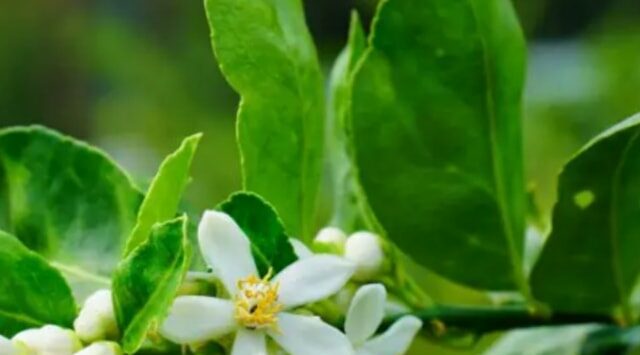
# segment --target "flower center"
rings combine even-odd
[[[282,306],[278,301],[278,292],[279,284],[269,282],[272,273],[270,269],[268,274],[262,279],[255,275],[251,275],[238,281],[238,292],[235,298],[235,319],[243,326],[250,329],[260,329],[267,328],[278,329],[277,322],[278,322],[277,313],[281,311]]]

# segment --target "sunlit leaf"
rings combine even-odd
[[[49,265],[42,257],[28,249],[15,237],[0,231],[0,269],[2,273],[0,280],[0,335],[11,336],[20,331],[25,329],[42,326],[46,324],[54,324],[66,327],[70,327],[76,315],[76,306],[70,289],[59,271]]]
[[[127,256],[119,265],[113,279],[113,287],[114,303],[119,327],[122,333],[122,341],[124,352],[133,353],[142,345],[148,330],[164,318],[175,296],[189,265],[190,249],[187,233],[187,217],[180,217],[162,224],[157,224],[152,228],[150,236]]]
[[[128,176],[106,155],[98,150],[83,143],[41,127],[20,127],[0,130],[0,228],[16,236],[28,247],[54,262],[74,284],[74,290],[80,294],[108,286],[108,279],[122,252],[126,239],[134,224],[142,195],[134,186]]]
[[[202,135],[196,134],[185,139],[177,151],[167,157],[161,165],[148,190],[138,213],[137,222],[127,242],[125,253],[126,256],[132,251],[149,236],[149,233],[153,225],[173,218],[176,214],[184,190],[189,180],[189,173],[192,161],[196,151],[199,142]]]
[[[309,239],[312,233],[316,202],[322,167],[324,107],[322,77],[314,47],[305,23],[301,0],[205,0],[206,10],[211,30],[213,47],[222,72],[230,84],[241,96],[237,129],[243,169],[244,187],[263,196],[277,208],[289,232],[295,236]]]
[[[632,319],[629,299],[640,270],[640,259],[637,254],[640,249],[640,224],[637,219],[640,214],[640,158],[640,114],[624,121],[601,134],[588,143],[564,168],[559,178],[558,199],[553,212],[552,231],[533,271],[531,282],[534,297],[551,305],[553,309],[569,311],[588,311],[610,313],[618,306],[626,319]]]
[[[526,288],[522,268],[525,197],[523,178],[520,117],[525,55],[524,40],[510,0],[389,0],[382,2],[375,20],[370,49],[355,76],[353,90],[353,132],[360,180],[376,217],[391,239],[418,262],[455,281],[479,288],[499,289]]]

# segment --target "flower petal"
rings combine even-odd
[[[380,325],[384,316],[384,311],[386,291],[383,285],[379,284],[369,284],[359,288],[354,297],[347,313],[345,324],[345,332],[352,344],[359,345],[372,336]]]
[[[237,333],[235,338],[231,355],[266,355],[267,353],[265,332],[257,331],[240,328]]]
[[[169,340],[178,344],[192,344],[214,339],[232,332],[237,326],[234,317],[234,307],[231,301],[205,296],[182,296],[176,298],[166,318],[160,328],[160,333]]]
[[[289,240],[294,250],[294,252],[299,259],[303,259],[309,257],[313,255],[313,253],[303,242],[299,240],[294,238],[290,238]]]
[[[291,308],[323,299],[337,292],[349,279],[354,271],[354,265],[350,262],[342,258],[336,256],[323,254],[318,254],[295,262],[284,269],[274,278],[274,282],[279,282],[279,300],[285,308]]]
[[[251,252],[250,242],[244,233],[231,217],[224,213],[215,211],[206,211],[203,216],[199,225],[198,234],[199,243],[202,255],[207,263],[221,280],[230,294],[235,295],[237,288],[237,281],[250,275],[257,275],[257,270]]]
[[[327,354],[336,355],[349,355],[353,354],[353,348],[344,334],[337,329],[323,322],[319,317],[298,315],[286,313],[281,313],[278,315],[280,331],[269,331],[268,334],[272,338],[287,352],[292,355],[323,355]]]
[[[368,341],[358,350],[358,354],[391,355],[397,355],[406,353],[411,344],[416,334],[422,326],[422,321],[416,317],[412,316],[405,316],[396,321],[386,332]]]

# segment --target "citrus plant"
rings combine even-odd
[[[510,0],[382,0],[368,29],[353,12],[347,42],[326,81],[299,0],[205,0],[214,53],[225,79],[241,95],[237,116],[237,138],[241,154],[244,189],[200,214],[193,214],[181,197],[190,180],[190,167],[202,135],[189,136],[163,161],[150,185],[144,191],[108,155],[84,143],[42,127],[13,127],[0,130],[0,309],[0,354],[75,354],[400,354],[408,351],[416,335],[449,346],[494,332],[508,332],[487,354],[604,352],[633,350],[640,342],[638,285],[640,236],[640,179],[640,116],[632,117],[601,133],[573,156],[559,175],[558,200],[549,221],[540,222],[528,201],[523,172],[521,117],[526,45]],[[463,304],[428,291],[430,282],[445,284],[444,290],[472,289],[487,302]],[[324,220],[318,210],[323,175],[330,177],[331,217]]]

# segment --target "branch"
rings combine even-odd
[[[572,313],[558,312],[548,315],[538,314],[523,306],[474,307],[437,306],[425,310],[409,313],[422,319],[425,325],[424,330],[434,336],[439,337],[445,335],[450,330],[464,331],[477,335],[481,335],[496,331],[502,331],[517,328],[591,323],[618,324],[613,317],[600,314]],[[382,325],[385,330],[396,320],[403,315],[386,318]]]

